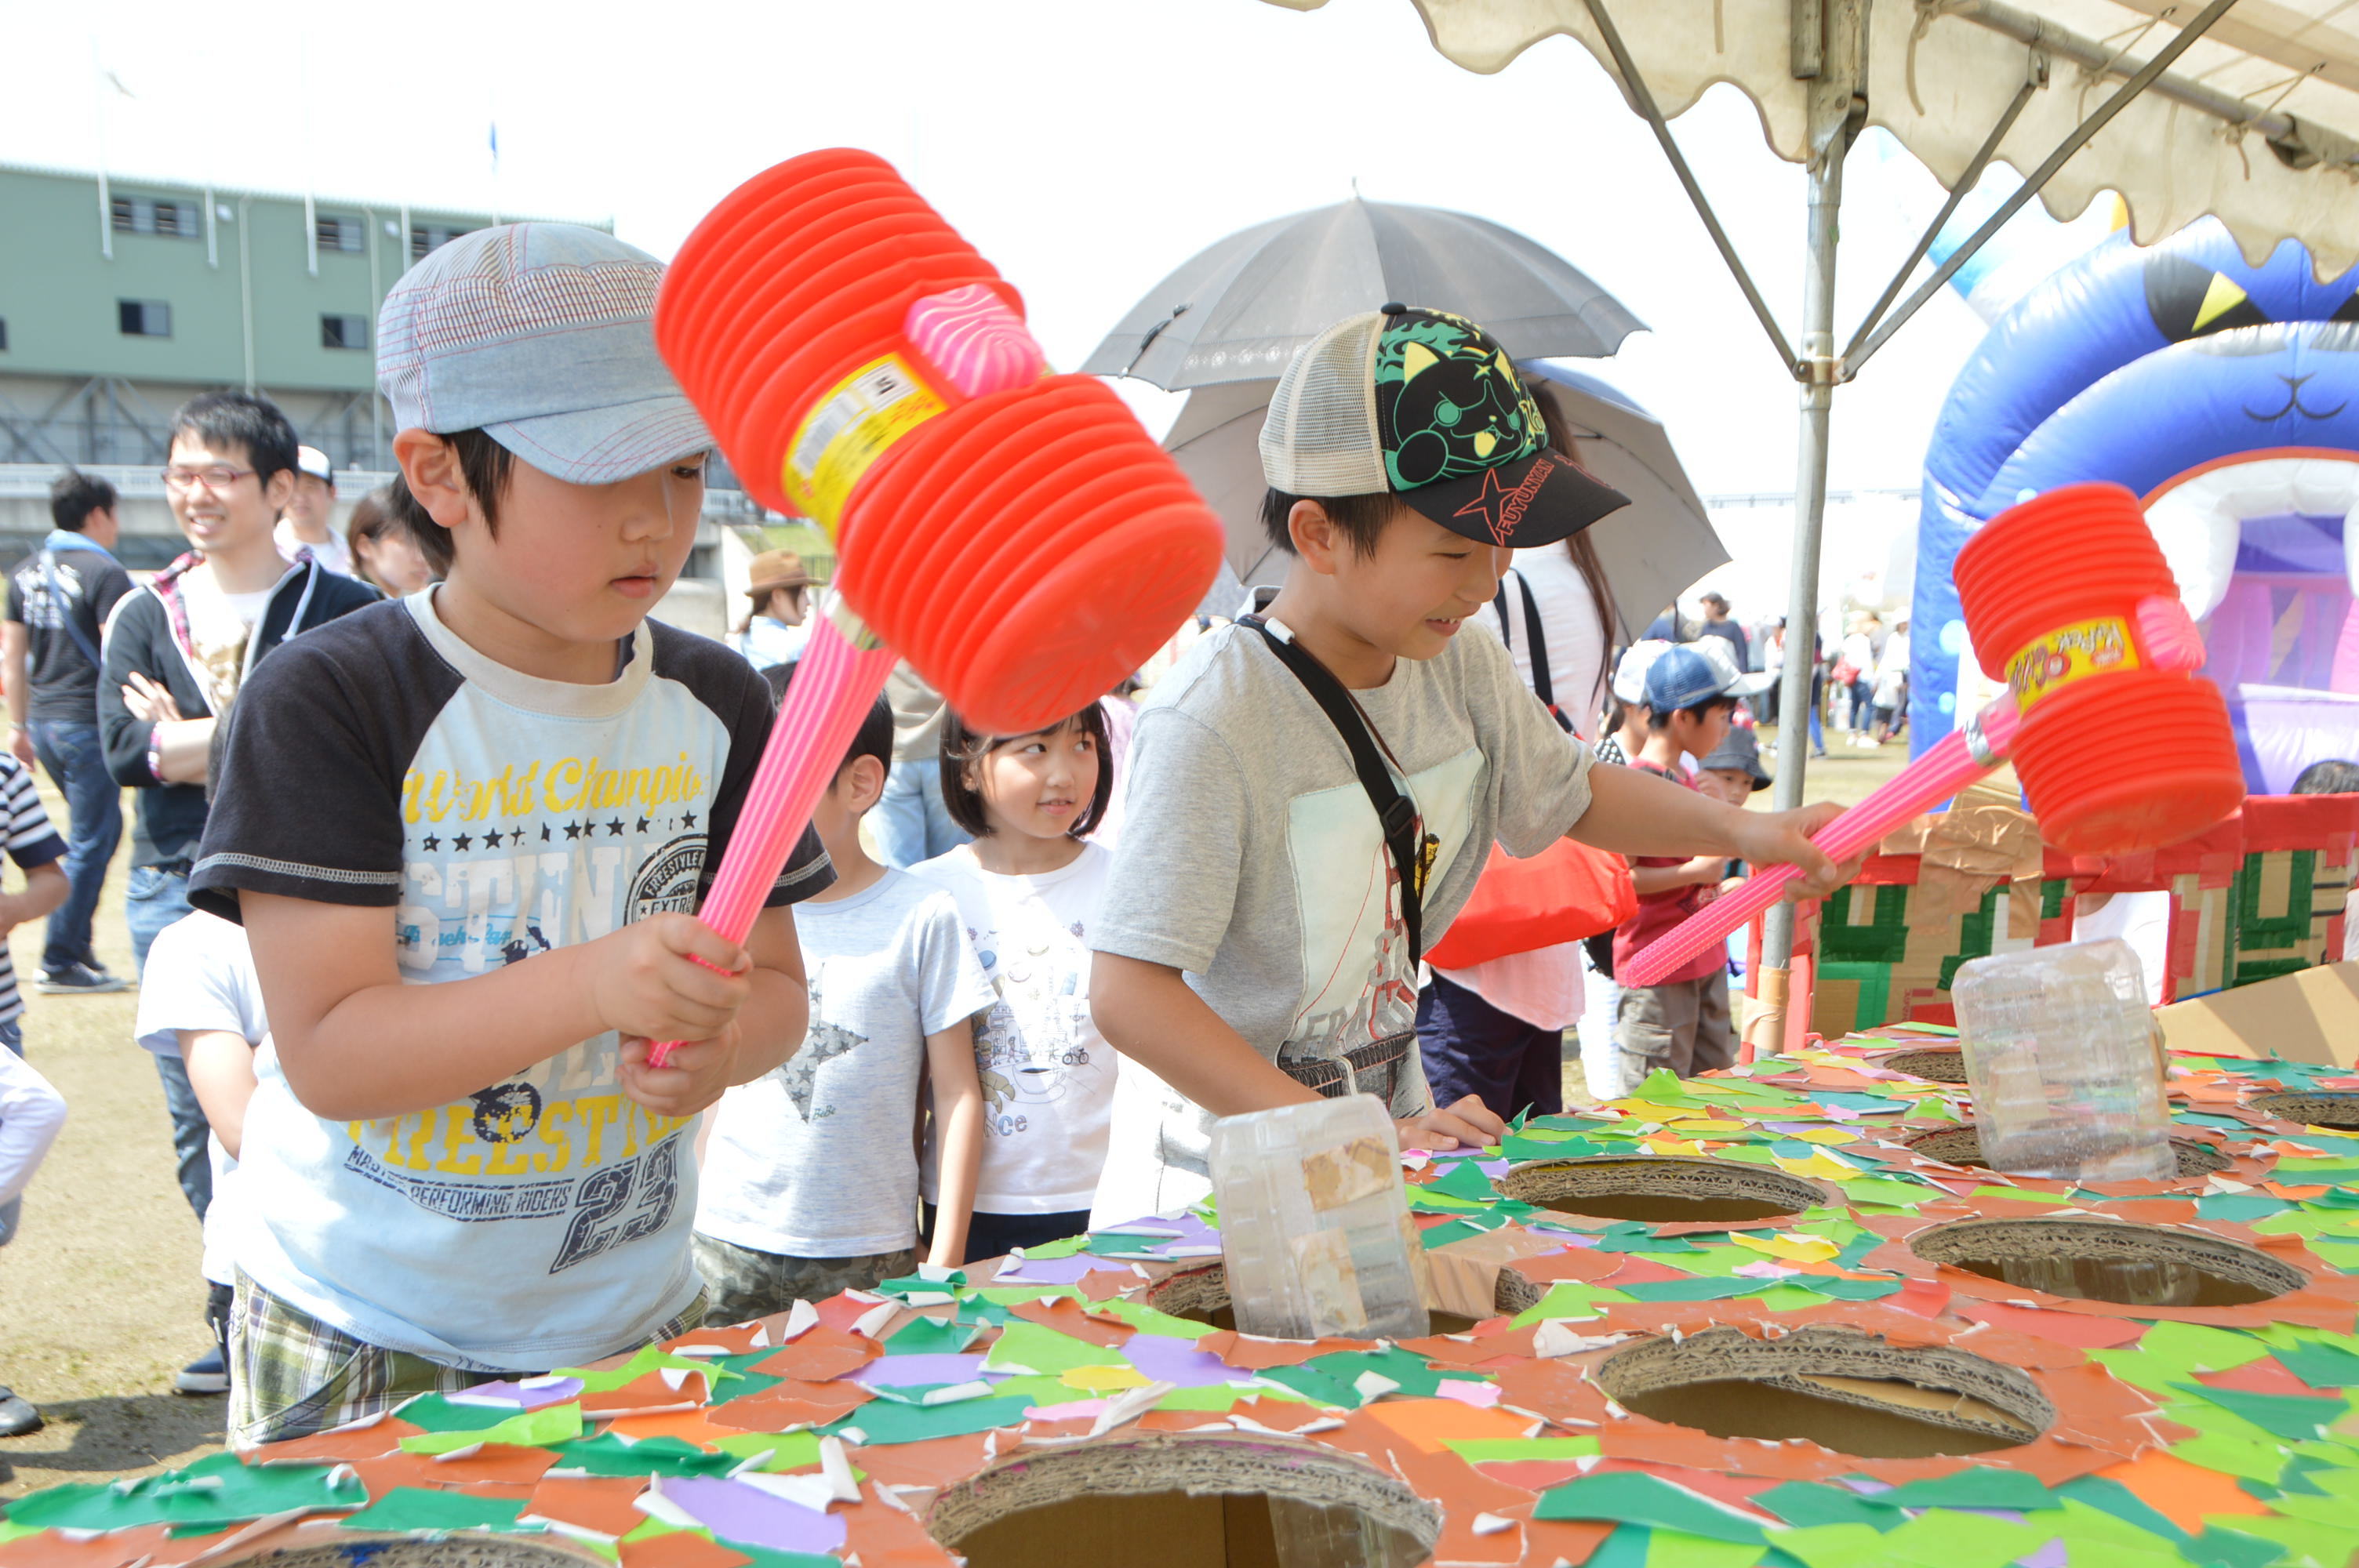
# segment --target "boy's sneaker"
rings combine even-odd
[[[44,994],[93,994],[117,992],[127,989],[127,982],[107,971],[101,966],[78,962],[57,969],[44,969],[35,989]]]
[[[191,1395],[225,1394],[229,1390],[229,1377],[224,1357],[217,1345],[176,1374],[174,1384],[177,1392]]]
[[[7,1388],[0,1387],[0,1437],[11,1437],[27,1434],[40,1429],[45,1423],[37,1408]]]

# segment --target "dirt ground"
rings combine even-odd
[[[140,1474],[188,1462],[222,1444],[223,1398],[176,1396],[171,1375],[206,1348],[199,1229],[174,1182],[168,1120],[151,1059],[133,1043],[136,990],[103,997],[43,998],[26,986],[27,1054],[69,1100],[70,1120],[27,1196],[24,1224],[16,1243],[0,1251],[0,1380],[39,1406],[49,1424],[27,1437],[0,1440],[0,1501],[55,1484]],[[1831,757],[1811,765],[1809,796],[1854,804],[1904,763],[1905,746],[1854,750],[1831,734]],[[133,972],[121,903],[127,850],[116,861],[95,924],[99,954],[120,975]],[[13,945],[22,971],[38,971],[40,935],[37,925],[17,934]],[[44,778],[44,798],[53,815],[62,814]]]

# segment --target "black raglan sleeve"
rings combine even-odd
[[[727,724],[731,739],[727,761],[716,796],[699,895],[706,894],[737,826],[771,728],[776,708],[766,682],[732,650],[715,643],[699,672],[701,694]],[[765,907],[776,908],[801,902],[832,886],[836,875],[816,832],[807,824],[765,900]]]
[[[233,709],[208,823],[191,871],[190,901],[195,906],[235,922],[240,892],[250,891],[335,904],[383,907],[398,903],[404,869],[403,780],[410,757],[458,681],[397,608],[344,618],[285,643],[256,665]]]

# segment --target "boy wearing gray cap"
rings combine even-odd
[[[709,434],[656,354],[649,320],[661,267],[608,234],[567,225],[520,223],[453,240],[402,277],[381,311],[379,377],[398,421],[394,509],[444,580],[289,643],[248,685],[228,741],[223,785],[190,880],[195,904],[246,925],[275,1033],[244,1127],[252,1218],[238,1244],[229,1436],[240,1446],[300,1436],[391,1408],[408,1396],[587,1361],[685,1331],[703,1312],[688,1246],[697,1184],[689,1134],[703,1107],[784,1062],[804,1035],[809,997],[788,904],[824,889],[832,871],[808,830],[743,949],[692,918],[743,804],[773,712],[766,683],[726,647],[645,620],[686,562],[701,511]],[[648,1065],[650,1041],[688,1041],[662,1068]]]

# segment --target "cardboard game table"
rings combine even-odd
[[[1327,1562],[1649,1568],[2344,1566],[2359,1545],[2359,1076],[2344,1067],[2181,1054],[2171,1063],[2180,1178],[2093,1191],[1980,1169],[1952,1039],[1937,1027],[1896,1025],[1706,1079],[1653,1078],[1628,1099],[1519,1124],[1495,1151],[1411,1162],[1438,1331],[1417,1342],[1277,1342],[1233,1333],[1208,1217],[1140,1221],[944,1278],[904,1278],[747,1325],[710,1328],[597,1367],[415,1400],[370,1424],[136,1481],[61,1486],[16,1500],[0,1524],[0,1568],[188,1568],[279,1555],[279,1568],[452,1568],[594,1561],[635,1568],[882,1568],[925,1564],[1277,1563],[1272,1520],[1294,1501],[1325,1507],[1348,1543]]]

